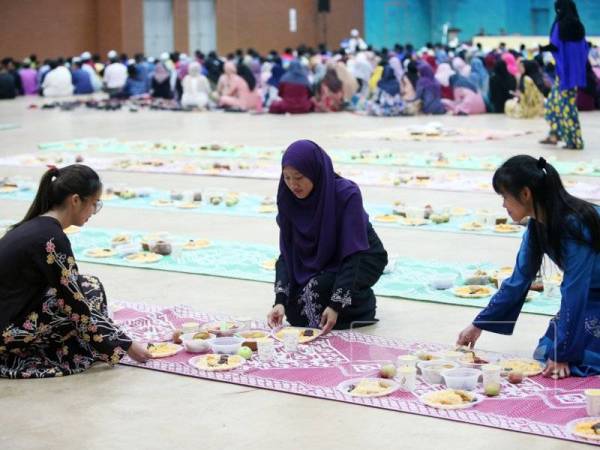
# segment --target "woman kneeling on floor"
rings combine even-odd
[[[550,322],[547,330],[534,353],[534,358],[547,364],[543,375],[559,378],[600,374],[600,207],[572,196],[566,191],[556,170],[542,158],[536,159],[524,155],[511,158],[498,169],[493,180],[494,190],[504,197],[504,206],[513,220],[518,223],[526,217],[530,217],[528,228],[524,235],[512,276],[503,282],[500,288],[489,304],[460,335],[457,344],[474,346],[482,330],[511,335],[531,285],[540,269],[545,254],[564,272],[561,290],[562,299],[559,312]]]
[[[330,157],[314,141],[300,140],[292,144],[283,155],[282,174],[277,195],[278,211],[277,222],[280,229],[280,256],[276,264],[275,305],[267,317],[270,327],[281,326],[284,314],[291,325],[316,328],[321,327],[324,334],[333,329],[345,329],[375,323],[376,300],[372,287],[379,279],[387,263],[387,253],[369,221],[363,206],[361,192],[356,184],[335,174]]]
[[[0,241],[0,378],[40,378],[62,376],[82,372],[96,362],[104,362],[115,366],[126,353],[135,360],[143,363],[151,356],[142,344],[134,342],[115,325],[108,316],[106,298],[102,284],[97,278],[79,274],[69,240],[63,231],[70,226],[83,226],[91,216],[100,210],[102,187],[99,177],[91,168],[83,165],[72,165],[61,169],[50,168],[43,176],[35,199],[24,219],[13,227]]]

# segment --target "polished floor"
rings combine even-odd
[[[361,448],[496,449],[576,449],[576,444],[488,428],[207,381],[119,366],[111,370],[100,366],[84,374],[61,379],[0,382],[0,448],[10,450],[36,448],[65,449],[211,449],[224,448],[252,450]],[[543,120],[512,120],[500,115],[435,118],[448,126],[533,131],[530,135],[498,141],[464,143],[391,142],[338,137],[348,130],[370,130],[428,122],[425,117],[377,119],[344,113],[300,116],[281,116],[211,113],[127,112],[28,110],[29,100],[0,101],[0,123],[16,123],[21,128],[0,131],[0,156],[34,151],[39,142],[88,137],[100,137],[139,140],[169,139],[190,142],[209,142],[286,146],[297,138],[311,138],[326,148],[388,148],[394,151],[466,151],[475,154],[528,154],[589,161],[600,159],[600,112],[581,115],[586,148],[582,153],[548,148],[537,144],[547,130]],[[267,284],[192,275],[82,264],[80,271],[97,275],[104,282],[109,298],[168,305],[186,303],[203,310],[228,312],[237,315],[264,317],[273,301],[272,287]],[[147,210],[105,209],[89,223],[97,227],[148,228],[200,235],[210,239],[237,239],[243,224],[245,240],[277,245],[277,224],[262,219],[201,215],[187,215]],[[513,263],[519,240],[383,228],[378,231],[390,254],[449,262],[487,261],[505,265]],[[460,330],[471,321],[477,311],[471,308],[380,298],[378,305],[379,324],[365,331],[371,333],[453,344]],[[104,182],[172,189],[227,187],[240,191],[274,195],[278,184],[272,181],[102,172]],[[472,207],[501,208],[501,199],[491,194],[362,187],[365,200],[379,203],[400,200],[413,204],[440,203]],[[533,349],[549,318],[524,314],[511,337],[484,334],[479,343],[483,348],[519,352]],[[0,200],[0,219],[21,217],[25,212],[27,204]],[[0,176],[17,175],[39,178],[41,170],[0,167]]]

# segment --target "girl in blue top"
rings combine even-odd
[[[556,170],[542,158],[537,160],[530,156],[522,155],[511,158],[498,169],[493,178],[494,190],[504,198],[503,206],[514,221],[519,222],[525,218],[530,217],[527,231],[524,235],[512,276],[504,282],[489,304],[459,336],[457,343],[473,347],[483,330],[511,335],[530,287],[541,266],[545,254],[565,273],[561,287],[562,300],[559,312],[551,321],[534,354],[534,358],[546,364],[543,376],[559,378],[600,374],[600,207],[572,196],[566,191]]]

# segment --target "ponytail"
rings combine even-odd
[[[519,200],[522,192],[526,186],[531,191],[534,212],[537,218],[543,217],[543,224],[536,220],[530,237],[534,248],[540,252],[550,253],[560,268],[564,267],[563,252],[563,245],[564,239],[572,239],[591,246],[595,251],[600,253],[600,216],[594,204],[573,196],[567,192],[556,169],[543,158],[536,159],[527,155],[521,155],[510,158],[495,173],[493,179],[494,190],[500,194],[507,193]],[[587,238],[584,230],[590,232]]]
[[[83,200],[98,193],[102,187],[99,176],[94,170],[87,166],[79,164],[74,164],[60,169],[51,165],[41,178],[35,198],[24,218],[12,227],[15,228],[30,220],[46,213],[53,208],[61,205],[70,196],[76,194]]]

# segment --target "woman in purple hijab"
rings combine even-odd
[[[546,120],[550,126],[549,135],[540,143],[544,144],[555,145],[562,140],[565,144],[564,149],[580,150],[584,147],[576,102],[578,87],[584,88],[587,84],[586,71],[589,49],[585,36],[585,28],[580,20],[576,6],[573,0],[558,0],[554,3],[557,15],[550,34],[550,44],[545,47],[540,47],[540,51],[551,51],[556,62],[556,78],[555,83],[546,102]]]
[[[277,220],[280,230],[280,256],[276,264],[275,304],[268,316],[269,325],[274,328],[282,324],[284,315],[292,326],[320,328],[325,334],[334,328],[341,329],[369,325],[375,322],[376,300],[372,288],[382,274],[387,262],[387,253],[370,223],[363,206],[361,192],[356,184],[335,174],[330,157],[314,141],[300,140],[291,144],[283,155],[282,172],[277,196],[278,212]]]
[[[425,114],[441,115],[446,113],[446,110],[441,100],[441,85],[435,78],[433,70],[430,65],[425,63],[420,65],[419,70],[419,77],[416,88],[416,100],[420,100],[422,105],[422,112]]]

